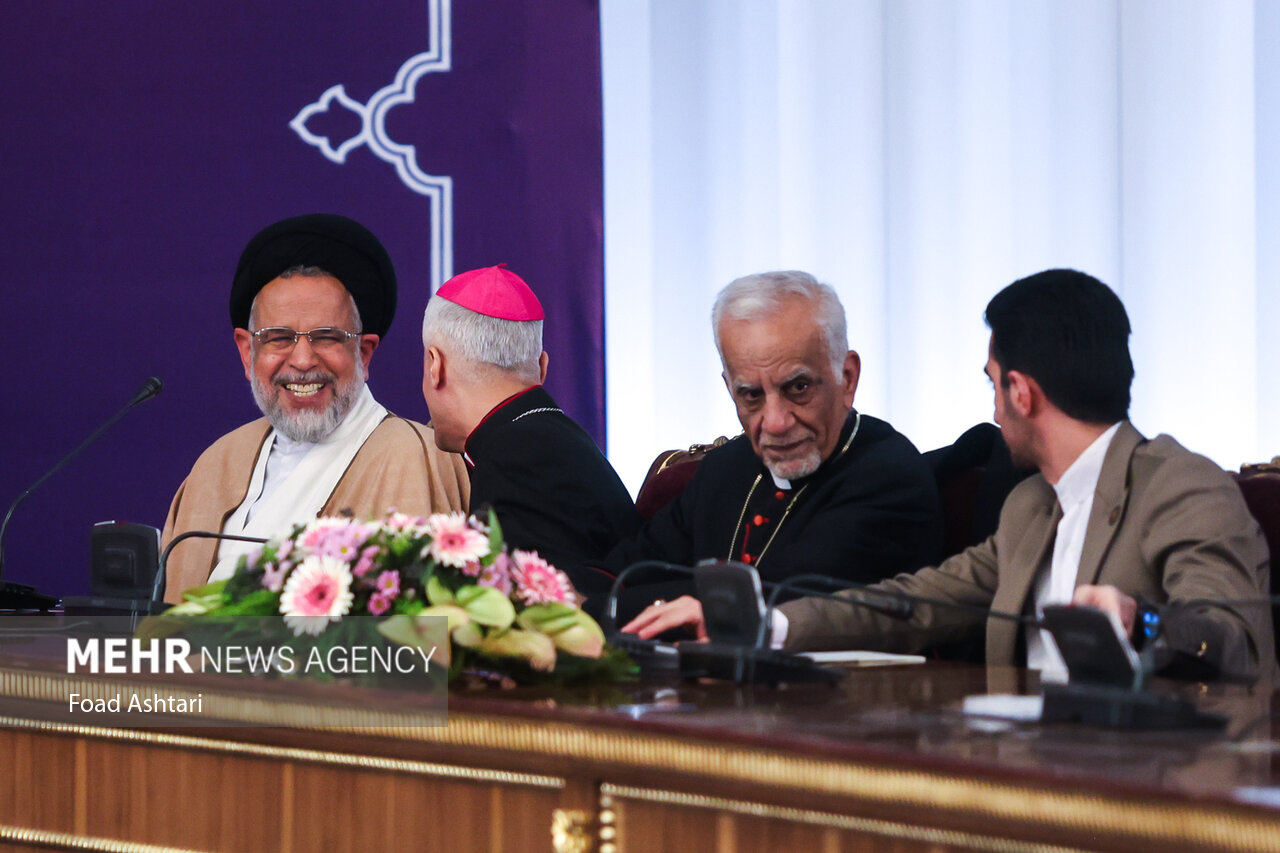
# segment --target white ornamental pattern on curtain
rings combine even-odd
[[[324,157],[341,166],[352,151],[363,145],[384,161],[393,165],[402,183],[409,189],[426,197],[430,205],[430,281],[432,293],[453,274],[453,185],[451,176],[429,174],[418,164],[415,146],[394,141],[386,133],[386,115],[395,107],[414,102],[416,84],[425,74],[451,71],[451,0],[428,0],[428,49],[409,58],[400,67],[393,82],[379,89],[364,105],[350,97],[341,83],[331,86],[314,102],[305,106],[288,124],[304,142],[319,149]],[[307,126],[310,119],[333,108],[335,103],[354,114],[360,121],[362,131],[335,146],[330,138],[312,133]]]

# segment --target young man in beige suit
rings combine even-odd
[[[1036,466],[1041,473],[1023,482],[1008,496],[995,535],[936,567],[903,574],[872,587],[976,606],[971,612],[957,607],[918,605],[909,620],[896,620],[841,602],[807,597],[784,604],[773,637],[788,649],[863,648],[908,652],[970,636],[985,623],[987,665],[1021,665],[1049,671],[1061,669],[1056,650],[1037,628],[982,616],[981,609],[1028,614],[1048,604],[1073,602],[1104,608],[1131,630],[1140,599],[1157,605],[1203,600],[1259,599],[1269,594],[1269,554],[1262,534],[1231,477],[1210,460],[1186,450],[1166,434],[1147,440],[1127,421],[1133,367],[1128,350],[1129,322],[1121,301],[1102,282],[1074,270],[1051,270],[1017,281],[992,298],[985,315],[992,332],[986,372],[995,390],[995,418],[1016,461]],[[1269,606],[1239,604],[1216,606],[1202,603],[1167,611],[1164,626],[1169,668],[1202,677],[1217,674],[1247,681],[1272,672],[1276,665]],[[655,619],[641,634],[669,628]]]

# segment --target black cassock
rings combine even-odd
[[[587,433],[559,409],[553,398],[538,385],[498,405],[467,439],[466,450],[471,486],[470,511],[483,515],[489,505],[496,511],[506,540],[512,549],[535,550],[544,558],[567,573],[582,594],[608,589],[611,578],[594,568],[618,542],[634,533],[640,523],[634,504],[622,481]]]
[[[780,489],[743,435],[707,453],[686,490],[631,538],[612,551],[603,566],[614,575],[633,562],[652,558],[688,567],[705,558],[731,559],[754,564],[765,583],[811,572],[866,584],[934,563],[941,556],[943,523],[937,487],[929,467],[912,443],[883,420],[851,412],[833,454],[811,475]],[[653,601],[693,593],[692,581],[659,572],[644,578],[639,571],[620,599],[619,625]]]

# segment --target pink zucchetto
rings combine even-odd
[[[534,321],[544,319],[544,311],[538,299],[522,278],[505,268],[505,263],[495,266],[473,270],[456,275],[441,286],[435,295],[483,315],[501,319],[517,321]]]

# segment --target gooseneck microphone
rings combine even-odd
[[[883,589],[875,586],[817,574],[796,575],[774,585],[768,598],[765,616],[761,623],[756,645],[761,648],[766,644],[773,613],[777,608],[779,596],[786,592],[841,602],[849,606],[863,608],[900,620],[911,619],[917,605],[927,605],[973,614],[978,617],[998,619],[1035,627],[1045,627],[1043,621],[1031,615],[1004,612],[983,606],[929,597],[899,590]],[[857,595],[839,594],[830,590],[859,593]]]
[[[769,636],[772,630],[772,616],[778,605],[778,599],[783,593],[787,592],[844,602],[852,606],[861,606],[897,619],[908,619],[914,614],[914,603],[893,593],[883,594],[871,589],[868,594],[858,598],[839,596],[827,591],[815,589],[816,584],[838,590],[847,589],[868,592],[868,586],[819,574],[803,574],[790,577],[774,585],[766,602],[764,617],[760,623],[756,640],[756,648],[764,648],[770,645]]]
[[[656,569],[693,577],[694,572],[692,568],[657,560],[642,560],[627,566],[616,577],[607,597],[603,612],[603,621],[601,626],[606,636],[617,636],[617,618],[618,600],[626,579],[635,574],[645,570]]]
[[[165,594],[167,582],[167,563],[170,555],[177,545],[189,539],[197,538],[238,541],[262,544],[269,540],[263,538],[238,535],[209,531],[191,530],[175,536],[167,545],[161,554],[150,600],[154,603],[161,601]]]
[[[146,380],[131,400],[85,439],[74,449],[63,457],[45,474],[18,496],[9,507],[3,522],[0,526],[0,577],[4,572],[4,539],[11,519],[17,507],[28,497],[134,407],[158,395],[162,389],[162,382],[158,377],[152,376]],[[29,608],[48,609],[49,605],[43,600],[56,601],[37,593],[30,587],[0,582],[0,609]]]

